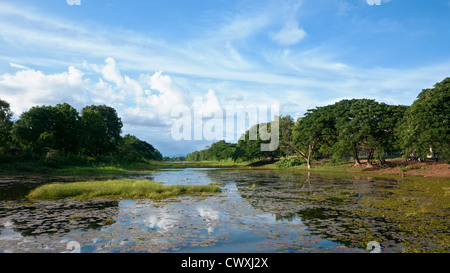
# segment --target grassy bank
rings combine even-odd
[[[157,182],[145,180],[110,180],[106,181],[79,182],[63,184],[49,184],[38,187],[29,193],[27,197],[30,199],[49,200],[54,200],[68,198],[87,199],[100,197],[105,198],[149,199],[162,199],[184,195],[195,195],[220,192],[220,188],[215,185],[164,185]]]
[[[266,160],[251,162],[220,162],[206,161],[194,162],[184,161],[180,162],[164,161],[151,161],[131,163],[115,163],[117,164],[106,163],[86,165],[87,164],[69,165],[58,167],[51,167],[43,165],[37,162],[29,161],[0,162],[0,176],[21,176],[32,175],[55,176],[81,176],[94,178],[97,176],[111,176],[139,172],[152,172],[164,169],[193,168],[224,168],[244,170],[271,170],[283,172],[308,172],[325,173],[344,174],[379,177],[390,177],[394,178],[410,176],[419,177],[437,177],[450,179],[450,164],[432,162],[422,163],[406,163],[401,160],[393,159],[382,165],[375,165],[368,169],[365,164],[358,167],[354,167],[353,162],[345,161],[335,163],[323,162],[315,162],[311,169],[307,169],[306,164],[285,168],[280,168],[276,166],[275,162]]]
[[[79,175],[86,176],[122,174],[136,172],[151,172],[162,169],[191,168],[232,168],[245,165],[244,164],[215,162],[182,162],[150,161],[130,163],[106,163],[84,164],[69,164],[56,167],[48,166],[36,161],[28,160],[18,160],[2,162],[0,161],[0,176],[35,175],[49,175],[64,176]]]

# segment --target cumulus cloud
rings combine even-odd
[[[28,110],[31,106],[46,104],[54,104],[66,102],[75,102],[75,104],[83,101],[84,93],[84,86],[87,82],[83,78],[84,73],[71,65],[66,72],[46,75],[42,71],[38,71],[33,69],[21,70],[12,75],[7,73],[0,76],[0,96],[11,104],[11,108],[15,114],[19,114],[24,111]]]
[[[117,69],[115,60],[113,58],[109,57],[105,60],[106,65],[100,70],[101,73],[104,78],[105,79],[111,82],[114,82],[117,86],[121,86],[123,83],[123,76],[122,76],[120,71]]]
[[[0,75],[0,98],[9,102],[13,111],[17,117],[23,112],[36,105],[54,105],[67,102],[79,110],[86,105],[97,104],[104,104],[114,107],[125,121],[132,125],[147,126],[169,126],[171,122],[171,109],[176,105],[191,105],[188,92],[161,71],[150,74],[142,74],[135,78],[122,74],[114,58],[107,58],[104,64],[89,64],[85,61],[82,65],[84,69],[89,70],[87,74],[71,65],[66,72],[49,74],[12,63],[10,65],[16,68],[23,69],[13,74],[7,74]]]
[[[151,75],[141,75],[139,83],[128,78],[126,81],[128,85],[128,90],[133,89],[134,91],[133,97],[135,102],[125,110],[125,118],[129,120],[132,124],[148,126],[168,126],[171,122],[171,111],[174,106],[179,105],[189,105],[188,92],[175,82],[167,75],[163,75],[162,71],[158,71]],[[142,88],[146,86],[150,88]]]

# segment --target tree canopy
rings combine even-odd
[[[57,154],[62,155],[89,156],[93,157],[102,156],[110,156],[129,161],[138,161],[142,159],[155,160],[162,160],[162,154],[150,144],[130,135],[121,136],[122,122],[115,109],[105,105],[93,105],[84,107],[80,115],[75,108],[66,103],[49,106],[35,106],[22,113],[17,121],[11,122],[12,115],[8,103],[0,100],[0,147],[15,147],[24,149],[26,154],[37,158],[42,157],[47,158],[51,155]]]
[[[406,112],[405,117],[399,129],[400,133],[399,139],[401,140],[401,145],[405,148],[408,153],[415,153],[419,156],[423,157],[427,155],[437,154],[444,159],[450,160],[450,78],[447,78],[442,81],[434,85],[434,88],[428,89],[424,89]]]
[[[267,124],[256,124],[243,134],[236,145],[223,142],[205,150],[187,155],[192,160],[213,160],[219,158],[220,149],[227,150],[226,156],[234,160],[250,161],[270,157],[287,157],[295,155],[305,160],[310,169],[312,160],[321,157],[331,157],[335,159],[343,157],[351,157],[356,165],[361,165],[360,156],[366,157],[366,164],[371,166],[376,159],[382,164],[387,156],[394,154],[398,155],[402,153],[408,155],[412,153],[422,158],[436,156],[449,162],[450,130],[449,120],[450,112],[450,77],[430,88],[423,90],[418,96],[417,100],[410,106],[380,103],[372,99],[360,99],[342,100],[330,105],[322,106],[307,110],[305,114],[294,123],[290,116],[283,116],[277,117],[279,124],[279,134],[280,140],[278,149],[270,152],[262,151],[260,145],[263,141],[259,136],[255,139],[250,139],[251,132],[257,131]],[[270,128],[271,122],[266,125]]]

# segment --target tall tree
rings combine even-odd
[[[446,160],[450,160],[450,78],[447,78],[433,86],[435,87],[430,89],[425,89],[418,95],[417,99],[406,112],[405,117],[400,128],[400,140],[407,153],[414,152],[421,157],[433,154],[439,154],[439,157]]]
[[[123,124],[115,109],[105,105],[96,106],[95,104],[91,106],[87,106],[81,110],[81,121],[83,134],[82,139],[83,153],[90,155],[108,155],[116,152],[121,138],[120,134]]]
[[[280,155],[282,156],[286,156],[295,155],[294,147],[293,142],[293,129],[295,124],[293,118],[289,115],[285,115],[287,116],[280,116],[279,119],[279,147]]]
[[[303,118],[299,118],[295,124],[293,131],[293,137],[294,151],[306,160],[308,169],[310,169],[313,156],[319,149],[320,145],[335,134],[334,123],[335,118],[333,114],[333,106],[325,106],[323,107],[318,107],[314,109],[309,109]]]

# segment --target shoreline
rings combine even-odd
[[[279,168],[275,167],[274,163],[267,163],[263,165],[254,167],[247,166],[243,168],[259,170],[276,170],[290,172],[295,172],[299,171],[303,172],[322,173],[327,173],[342,174],[378,177],[403,178],[408,177],[427,178],[450,179],[450,164],[442,162],[404,162],[401,160],[391,160],[380,166],[379,164],[373,164],[373,166],[367,167],[365,161],[359,166],[354,166],[354,164],[349,162],[345,163],[331,164],[313,163],[311,169],[309,169],[303,164],[299,166],[295,166],[290,168]]]
[[[450,179],[450,165],[443,162],[432,162],[414,163],[396,159],[387,161],[384,165],[374,164],[369,168],[363,161],[361,166],[355,166],[350,162],[345,162],[334,164],[325,164],[321,162],[317,162],[313,164],[311,169],[307,169],[305,164],[288,168],[279,168],[275,166],[274,161],[264,160],[257,162],[244,162],[240,163],[228,162],[153,162],[142,164],[95,166],[68,166],[60,168],[51,168],[35,165],[31,168],[27,168],[30,162],[25,162],[18,164],[11,168],[0,168],[0,177],[19,176],[91,176],[116,175],[139,172],[153,172],[166,171],[163,169],[192,168],[219,168],[241,170],[267,170],[283,172],[297,172],[328,173],[377,177],[402,178],[406,177],[429,178]]]

